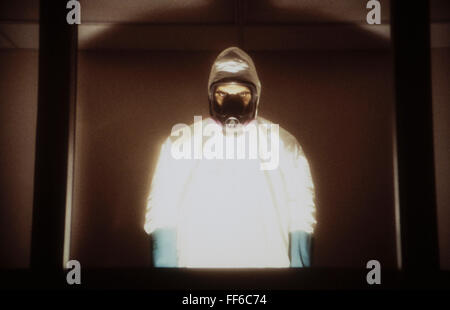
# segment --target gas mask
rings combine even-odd
[[[257,98],[257,94],[255,86],[251,83],[234,81],[220,81],[211,85],[209,102],[210,100],[210,113],[213,119],[225,128],[235,128],[241,125],[245,125],[256,117]]]

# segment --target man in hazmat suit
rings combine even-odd
[[[179,124],[173,127],[171,135],[163,143],[153,177],[147,203],[144,229],[152,238],[152,255],[154,267],[236,268],[310,267],[312,237],[316,223],[315,210],[314,187],[308,162],[297,139],[285,130],[257,115],[261,89],[261,85],[253,62],[249,55],[237,47],[230,47],[221,52],[212,66],[208,84],[210,117],[203,119],[194,116],[194,123],[190,126]]]

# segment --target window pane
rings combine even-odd
[[[38,1],[9,1],[0,3],[0,92],[1,96],[0,115],[0,268],[25,268],[29,266],[33,196],[33,186],[37,106],[39,24],[38,23]]]

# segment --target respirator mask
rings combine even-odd
[[[235,81],[220,81],[211,85],[209,103],[210,101],[210,113],[213,119],[225,128],[230,128],[232,129],[242,125],[244,126],[254,119],[256,115],[257,101],[257,94],[255,86],[251,83]]]

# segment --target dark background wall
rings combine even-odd
[[[318,209],[314,265],[318,266],[363,267],[369,259],[377,259],[386,267],[395,267],[395,241],[392,156],[392,68],[390,54],[384,51],[336,52],[261,52],[252,54],[262,82],[262,91],[260,115],[280,124],[299,139],[311,163],[313,176],[317,187]],[[207,115],[206,87],[209,70],[216,53],[184,52],[83,52],[79,54],[76,161],[71,257],[82,261],[85,266],[144,266],[148,264],[150,252],[148,239],[143,230],[145,203],[156,158],[161,142],[170,132],[172,126],[178,122],[191,123],[194,115]]]
[[[38,52],[27,50],[0,50],[0,268],[5,267],[16,268],[28,266],[29,260],[31,233],[31,221],[33,197],[33,187],[35,136],[37,111],[37,74]]]
[[[440,48],[432,50],[432,84],[434,135],[435,163],[437,208],[438,216],[439,245],[441,268],[450,270],[450,86],[450,48]]]

